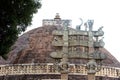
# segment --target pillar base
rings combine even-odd
[[[68,74],[66,73],[62,73],[61,76],[61,80],[68,80]]]
[[[88,80],[95,80],[95,73],[88,73]]]

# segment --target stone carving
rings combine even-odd
[[[92,31],[92,27],[94,22],[94,20],[88,20],[89,30],[90,31]]]
[[[68,26],[70,25],[68,20],[67,20],[63,23],[64,27],[64,30],[68,30]]]
[[[83,23],[83,21],[81,17],[80,20],[81,21],[80,25],[77,25],[76,28],[78,31],[81,30],[81,26]]]
[[[105,44],[103,40],[104,36],[103,38],[99,40],[100,47],[104,47]]]
[[[94,47],[97,47],[95,48],[99,47],[103,48],[105,44],[103,40],[104,37],[103,36],[101,40],[100,38],[99,42],[97,37],[96,42],[94,42]]]
[[[51,36],[52,29],[53,30],[57,29],[58,28],[53,28],[50,26],[49,26],[45,27],[44,28],[44,29],[39,30],[41,28],[37,28],[37,31],[42,32],[38,34],[34,29],[34,33],[32,34],[36,34],[34,35],[39,34],[37,36],[37,37],[35,37],[35,41],[38,41],[36,39],[39,39],[37,38],[38,36],[39,35],[41,39],[42,40],[38,43],[37,44],[36,51],[38,48],[40,52],[38,53],[40,54],[35,53],[31,56],[26,58],[21,57],[18,59],[23,59],[24,64],[25,63],[29,63],[27,62],[33,59],[30,58],[34,55],[36,56],[35,59],[36,61],[35,62],[39,60],[41,63],[48,62],[48,63],[52,63],[55,61],[51,58],[49,58],[49,53],[55,50],[51,44],[52,40],[53,40],[53,36],[52,34]],[[118,61],[114,60],[114,57],[111,58],[111,54],[109,60],[108,58],[106,62],[106,63],[105,63],[102,65],[106,64],[110,65],[114,66],[115,65],[120,65],[116,63]],[[73,60],[69,60],[73,63],[74,63],[75,66],[76,64],[77,63],[82,63],[82,61],[85,65],[86,61],[87,60],[80,59],[80,61],[78,57],[77,59]],[[45,46],[43,45],[47,46],[45,45],[50,45],[52,50],[50,51],[47,50],[49,49],[42,47],[44,48],[39,48],[38,44],[39,45]],[[43,34],[47,34],[48,34],[48,35],[48,36],[45,37],[41,35]],[[101,49],[104,51],[102,52],[106,51],[106,52],[104,52],[109,54],[105,49]],[[21,45],[27,45],[25,43],[24,44],[20,42]],[[86,71],[81,69],[79,70],[80,72],[84,71]],[[104,74],[103,75],[107,73],[105,71],[107,70],[104,70]],[[21,73],[18,74],[22,74],[25,75],[23,74],[27,75],[24,73],[25,72]],[[30,37],[29,36],[26,40],[29,40]],[[41,71],[39,70],[41,69],[37,69],[37,72]],[[41,57],[37,57],[40,55],[42,54],[42,56]],[[49,76],[47,75],[45,75],[48,74],[48,72],[45,72],[47,73],[44,75]],[[1,69],[1,73],[4,72],[6,71],[2,71]],[[32,74],[35,74],[34,71],[30,71],[34,73]],[[47,33],[45,33],[47,32],[45,31],[49,31],[49,34],[48,33],[48,32]],[[17,51],[15,54],[19,54]],[[82,73],[76,73],[80,75]],[[42,59],[43,58],[45,57],[47,59]],[[28,72],[31,70],[27,69],[25,69],[29,71]],[[50,44],[46,43],[47,42],[51,43]],[[76,72],[76,69],[73,71]],[[46,30],[44,30],[46,28],[48,29]],[[24,53],[28,56],[26,53],[26,52]],[[107,62],[108,60],[109,62],[107,64]],[[21,38],[22,40],[23,41],[23,38]],[[49,41],[44,40],[46,39]],[[28,32],[27,35],[29,35]],[[83,38],[80,39],[83,40]],[[29,46],[29,45],[27,42],[28,46]],[[19,47],[23,48],[21,46]],[[42,73],[43,72],[39,73],[42,74]],[[58,74],[58,73],[59,72],[55,73]],[[99,73],[102,74],[102,73],[103,72]],[[31,54],[30,51],[29,53]],[[14,56],[16,55],[11,55]],[[107,74],[109,73],[108,71]],[[52,37],[51,39],[50,36],[51,38],[52,35]],[[25,46],[24,48],[26,48]],[[43,51],[44,49],[44,53]],[[86,52],[88,52],[87,50]],[[41,58],[42,60],[41,62]],[[14,61],[16,61],[15,59]],[[11,71],[13,71],[12,69]],[[21,72],[21,70],[19,71]],[[71,80],[73,80],[72,78]],[[84,38],[84,35],[83,36]],[[86,37],[87,39],[87,36]],[[24,41],[25,42],[27,41]],[[46,44],[43,44],[44,43]],[[35,49],[34,50],[35,52]],[[27,59],[28,58],[30,59]],[[110,60],[111,59],[113,60]],[[29,66],[28,67],[29,69]],[[113,74],[113,71],[112,72]],[[75,76],[76,78],[76,75]]]
[[[92,59],[86,64],[87,70],[88,68],[88,73],[96,73],[97,64],[95,60],[93,59]]]
[[[76,52],[79,53],[81,52],[81,50],[79,46],[76,47]]]
[[[101,26],[98,30],[98,31],[102,31],[103,26]]]
[[[94,21],[95,20],[89,20],[84,24],[85,26],[85,28],[86,32],[88,27],[90,32],[91,30],[92,32],[92,28]]]
[[[96,37],[101,36],[105,35],[104,34],[103,29],[102,31],[103,26],[101,26],[95,34],[94,36]]]
[[[62,73],[68,73],[69,71],[69,65],[68,61],[67,54],[63,54],[63,58],[62,58],[60,63],[59,64],[59,71]]]
[[[55,36],[54,39],[55,43],[56,42],[59,40],[57,36]]]

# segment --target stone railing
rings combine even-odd
[[[0,76],[7,75],[18,75],[33,74],[46,74],[44,75],[49,74],[61,74],[56,70],[55,69],[53,63],[41,63],[39,64],[12,64],[4,65],[0,65]],[[102,76],[113,77],[118,78],[120,75],[120,68],[114,67],[102,66],[100,71],[96,73],[96,76]],[[87,75],[87,70],[85,65],[71,64],[70,65],[70,73],[68,74],[73,75]]]

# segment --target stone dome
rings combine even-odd
[[[18,71],[21,71],[22,68],[25,71],[23,68],[23,66],[25,64],[30,63],[29,65],[28,67],[24,66],[25,69],[30,68],[29,66],[31,66],[33,65],[31,63],[38,63],[38,65],[42,63],[53,63],[56,61],[50,57],[50,53],[54,51],[55,51],[55,49],[52,45],[53,38],[52,31],[55,30],[59,30],[63,28],[59,26],[52,26],[48,25],[50,26],[44,26],[37,28],[25,33],[18,38],[18,39],[12,47],[11,50],[8,55],[8,59],[7,60],[3,60],[1,56],[0,59],[0,64],[10,64],[10,68],[6,68],[8,67],[7,65],[3,67],[1,65],[1,71],[5,70],[5,68],[8,69],[18,69]],[[51,78],[52,79],[60,79],[60,75],[56,74],[24,74],[24,73],[21,75],[11,75],[9,74],[8,76],[4,75],[5,76],[0,76],[0,80],[4,80],[2,79],[6,78],[6,80],[10,80],[14,78],[16,80],[32,80],[28,78],[31,78],[37,80],[47,79]],[[108,68],[115,71],[117,71],[120,69],[114,69],[114,67],[120,67],[120,64],[118,60],[113,56],[112,56],[110,52],[108,52],[104,47],[103,49],[99,49],[107,56],[107,59],[103,60],[102,63],[103,66],[109,66],[113,68]],[[87,76],[85,75],[70,75],[69,78],[69,80],[87,80]],[[74,63],[76,67],[76,64],[85,64],[89,61],[88,60],[82,59],[70,59],[69,63]],[[96,76],[96,80],[105,80],[106,78],[106,76]],[[109,80],[113,80],[114,79],[118,80],[120,78],[113,77],[109,77]],[[20,66],[15,66],[18,65],[19,65],[20,63]],[[68,28],[71,29],[73,28]],[[13,65],[14,67],[11,66]],[[12,71],[14,70],[9,70]],[[21,65],[22,63],[23,65]],[[34,65],[35,66],[36,64]]]
[[[62,28],[63,27],[51,26],[43,26],[38,28],[37,28],[30,31],[21,35],[12,47],[12,49],[9,54],[8,56],[8,60],[6,61],[2,60],[2,57],[0,63],[2,64],[7,63],[11,64],[26,63],[33,63],[31,62],[38,63],[53,63],[54,61],[54,59],[53,59],[48,55],[55,50],[53,46],[52,47],[51,43],[53,39],[52,31],[55,30]],[[107,59],[103,61],[103,65],[116,67],[120,67],[120,63],[119,62],[115,57],[111,55],[111,53],[107,51],[107,50],[103,48],[103,49],[100,50],[107,55]],[[70,62],[73,63],[85,64],[87,60],[71,59]]]

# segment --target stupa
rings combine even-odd
[[[39,27],[27,32],[20,36],[13,46],[12,45],[11,50],[8,55],[8,59],[6,61],[1,58],[0,61],[0,80],[5,80],[3,79],[10,80],[58,80],[62,77],[60,77],[60,73],[55,69],[54,65],[56,62],[56,60],[51,57],[50,54],[55,51],[56,51],[56,49],[52,44],[53,39],[54,41],[53,31],[56,30],[62,30],[65,22],[70,26],[72,21],[68,19],[61,19],[58,13],[54,19],[44,19],[43,21],[43,25],[40,27]],[[106,80],[104,79],[113,80],[119,80],[120,74],[120,64],[118,60],[108,51],[104,48],[103,48],[99,50],[107,56],[107,58],[101,62],[101,66],[102,66],[100,71],[96,73],[96,80]],[[85,66],[88,61],[87,59],[79,59],[75,58],[69,60],[70,66],[70,73],[68,77],[69,80],[87,80],[87,76],[86,78],[87,73],[86,66]],[[69,27],[68,29],[75,31],[75,29]],[[82,39],[82,37],[79,38]]]

